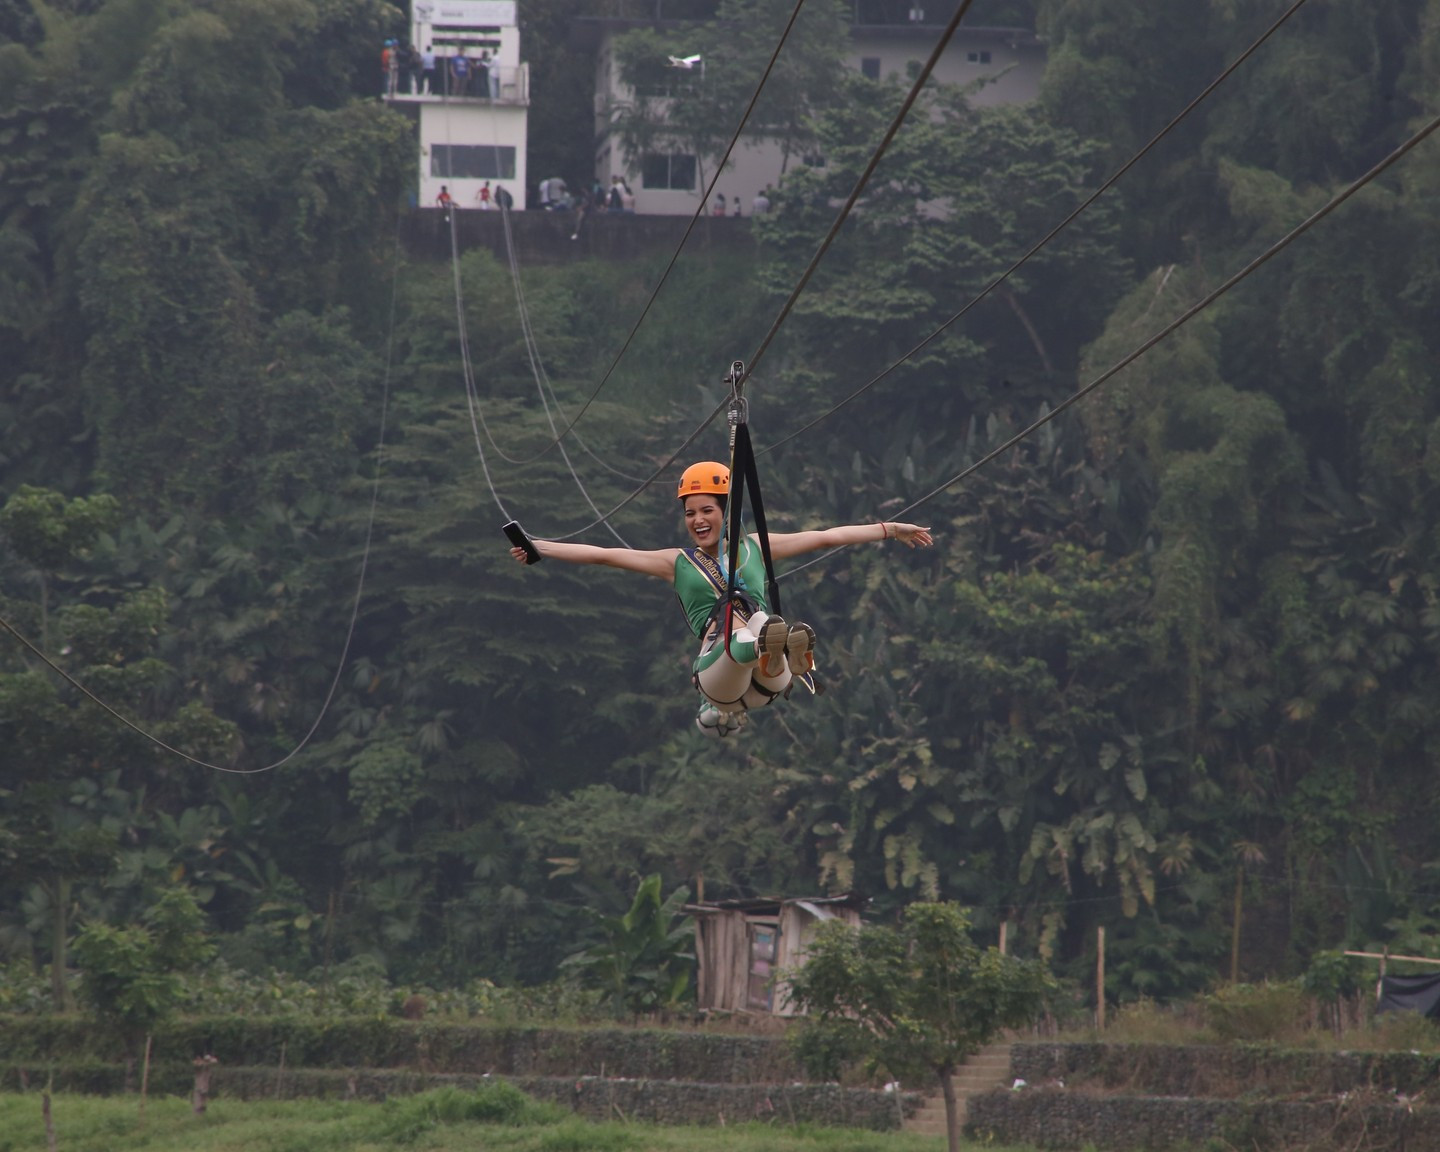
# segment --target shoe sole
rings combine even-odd
[[[813,650],[816,638],[813,628],[804,622],[790,626],[787,634],[786,651],[788,665],[792,673],[797,676],[804,675],[814,670]]]
[[[757,651],[760,655],[759,664],[759,672],[766,677],[778,677],[785,669],[787,661],[788,626],[780,617],[770,617],[762,626],[757,642]]]

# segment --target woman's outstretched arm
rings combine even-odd
[[[772,533],[769,537],[772,554],[777,558],[787,558],[812,552],[846,545],[895,539],[911,547],[929,547],[934,543],[929,528],[902,522],[884,521],[832,527],[827,529],[787,533]]]
[[[623,548],[613,548],[533,539],[532,543],[543,558],[549,558],[572,564],[594,564],[642,573],[673,583],[675,562],[679,549],[640,550]],[[510,552],[521,564],[526,562],[526,554],[522,548],[514,547]]]

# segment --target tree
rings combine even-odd
[[[586,974],[602,990],[616,1016],[673,1010],[686,998],[692,989],[694,924],[691,918],[681,916],[681,909],[689,897],[689,889],[682,886],[662,900],[660,875],[656,872],[641,880],[629,910],[619,917],[596,916],[596,925],[603,939],[565,962]]]
[[[0,510],[0,529],[18,557],[30,565],[40,593],[40,640],[42,648],[48,648],[51,591],[58,572],[85,554],[114,519],[119,504],[113,496],[103,495],[67,500],[61,493],[23,484]]]
[[[128,1070],[132,1065],[140,1040],[173,1012],[183,993],[183,977],[209,958],[215,949],[204,933],[204,917],[189,889],[177,887],[165,891],[146,913],[142,924],[121,927],[97,921],[87,925],[77,937],[73,951],[83,976],[81,987],[84,999],[103,1023],[115,1031],[124,1045]]]
[[[924,407],[930,420],[940,407],[954,430],[1003,406],[1055,402],[1085,343],[1099,331],[1108,308],[1123,288],[1127,263],[1118,255],[1119,219],[1115,205],[1102,199],[959,322],[943,326],[1077,205],[1096,180],[1096,145],[1046,121],[1034,107],[973,107],[967,90],[938,84],[927,88],[869,182],[839,242],[828,251],[788,322],[786,341],[775,346],[805,368],[785,366],[790,374],[836,372],[848,384],[899,359],[934,332],[934,339],[894,370],[884,387],[859,398],[845,414],[846,424],[891,426],[897,405]],[[787,292],[834,220],[834,204],[848,198],[901,101],[900,86],[850,75],[844,85],[844,101],[818,121],[816,129],[824,166],[796,168],[778,190],[777,210],[754,221],[765,255],[760,281],[776,298]]]
[[[68,500],[58,493],[24,486],[0,508],[0,573],[18,569],[41,589],[39,603],[0,600],[0,610],[24,632],[42,635],[46,647],[107,702],[138,719],[162,740],[191,748],[195,754],[220,756],[232,749],[233,731],[196,700],[170,707],[157,704],[172,670],[153,653],[168,611],[164,591],[153,586],[115,588],[94,574],[91,552],[113,514],[115,501],[104,495]],[[128,776],[132,783],[153,770],[151,745],[119,724],[37,663],[10,657],[14,647],[8,640],[0,655],[0,741],[6,749],[7,782],[16,790],[3,815],[7,831],[19,846],[12,878],[31,887],[30,898],[42,897],[49,918],[52,989],[56,1005],[67,1006],[72,1002],[65,976],[67,945],[75,885],[104,875],[114,864],[118,829],[89,810],[87,794],[96,778]]]
[[[952,1076],[963,1061],[1005,1028],[1019,1026],[1037,1015],[1056,984],[1040,963],[1007,956],[992,948],[982,952],[971,938],[968,911],[949,903],[917,903],[906,908],[898,927],[862,927],[858,932],[837,921],[823,925],[799,972],[789,973],[791,1003],[808,1013],[800,1043],[808,1061],[831,1062],[860,1054],[900,1079],[937,1078],[945,1101],[950,1152],[960,1150],[959,1120]]]

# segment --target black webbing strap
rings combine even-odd
[[[728,556],[729,566],[726,591],[723,603],[725,607],[725,646],[728,654],[730,633],[729,607],[736,593],[739,575],[740,549],[743,532],[742,516],[745,494],[748,486],[765,573],[765,588],[767,604],[770,614],[782,616],[778,584],[775,574],[754,453],[746,422],[741,421],[736,426],[732,458],[728,513]]]

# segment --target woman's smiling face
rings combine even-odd
[[[724,522],[724,511],[718,498],[709,494],[697,494],[684,498],[684,515],[686,528],[691,538],[701,550],[714,551],[718,549]]]

